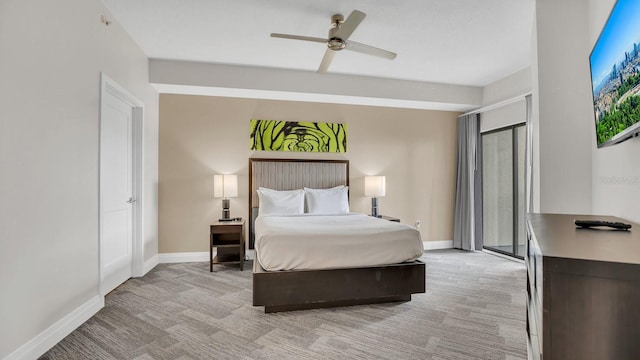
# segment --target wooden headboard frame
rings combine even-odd
[[[259,204],[257,189],[263,187],[278,190],[287,190],[300,189],[304,187],[315,188],[329,188],[340,185],[349,185],[349,160],[320,160],[298,159],[281,159],[249,158],[249,248],[253,250],[255,241],[254,230],[254,222]]]

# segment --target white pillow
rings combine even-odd
[[[307,206],[307,212],[311,214],[349,214],[348,190],[348,186],[341,185],[330,189],[318,189],[304,188],[305,195]]]
[[[261,187],[257,190],[259,198],[259,216],[266,215],[295,215],[304,213],[304,190],[301,189],[285,191],[280,191]]]

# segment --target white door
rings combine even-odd
[[[107,91],[102,98],[100,145],[100,182],[101,204],[101,259],[102,283],[101,290],[102,294],[106,294],[128,279],[132,277],[133,227],[132,207],[134,202],[132,189],[133,181],[133,135],[133,107]]]

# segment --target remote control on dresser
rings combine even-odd
[[[620,222],[616,222],[597,220],[579,220],[577,219],[574,221],[576,226],[585,228],[600,227],[607,227],[620,230],[627,230],[631,228],[631,224],[628,224]]]

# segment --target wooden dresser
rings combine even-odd
[[[614,217],[600,216],[553,214],[527,214],[527,247],[525,257],[527,272],[527,327],[529,359],[560,360],[579,359],[640,359],[640,225],[633,223],[630,231],[601,230],[575,228],[574,219],[587,219],[629,222]]]

